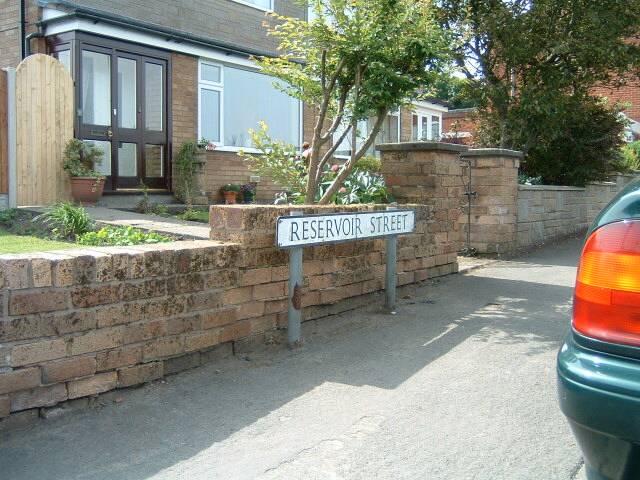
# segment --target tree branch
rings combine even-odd
[[[388,113],[387,109],[380,111],[375,123],[373,129],[369,134],[368,138],[357,152],[352,151],[351,158],[345,163],[333,182],[321,198],[318,204],[326,204],[329,202],[340,186],[352,171],[360,158],[364,155],[376,138]]]
[[[333,144],[329,150],[325,153],[323,157],[320,161],[318,166],[318,170],[316,176],[316,182],[318,182],[321,178],[323,168],[328,161],[333,155],[340,145],[344,140],[350,131],[353,125],[348,125],[344,132],[342,132],[338,140],[333,142]]]

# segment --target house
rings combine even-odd
[[[69,71],[74,81],[76,107],[75,136],[104,148],[105,160],[99,168],[107,177],[104,193],[136,192],[142,183],[154,191],[173,191],[171,159],[184,141],[205,138],[216,145],[216,150],[207,153],[207,161],[199,177],[200,202],[215,201],[221,186],[228,183],[245,183],[259,180],[258,200],[269,201],[279,189],[267,179],[254,178],[236,152],[252,147],[248,132],[262,120],[268,124],[272,136],[298,146],[312,135],[314,111],[273,87],[273,79],[261,73],[252,62],[251,56],[276,55],[276,40],[266,35],[267,11],[304,19],[308,14],[306,8],[294,0],[211,0],[203,1],[163,0],[132,2],[128,0],[0,0],[0,67],[14,67],[29,53],[44,53],[56,57]],[[445,105],[435,102],[416,102],[413,113],[409,108],[390,116],[378,138],[379,142],[440,138]],[[362,131],[366,132],[367,122],[363,122]]]

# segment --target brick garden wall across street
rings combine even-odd
[[[0,417],[32,412],[70,400],[147,382],[201,364],[222,351],[231,352],[233,343],[286,326],[288,255],[275,247],[275,222],[279,215],[288,215],[291,207],[265,206],[212,206],[211,241],[193,241],[131,247],[107,247],[44,253],[0,256]],[[304,249],[305,282],[303,300],[304,319],[317,318],[372,302],[369,294],[383,288],[385,253],[383,239],[367,239],[343,244],[318,246]],[[406,205],[415,211],[416,231],[400,238],[398,248],[398,283],[402,285],[457,271],[456,250],[438,245],[434,208],[424,205]],[[386,206],[317,207],[301,208],[307,213],[347,212],[377,210]]]

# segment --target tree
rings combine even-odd
[[[580,122],[579,112],[590,112],[598,116],[615,114],[615,109],[598,103],[590,93],[596,85],[618,85],[632,74],[639,75],[640,68],[640,0],[442,0],[439,4],[440,22],[452,36],[454,61],[467,78],[479,105],[483,129],[493,134],[487,140],[497,141],[500,147],[524,149],[525,153],[540,152],[539,144],[549,140],[535,122],[554,123],[554,116],[561,110]],[[538,137],[522,135],[525,130],[538,131]],[[560,109],[547,102],[557,102]],[[579,163],[583,160],[579,157],[572,160]]]
[[[446,73],[436,80],[433,96],[440,100],[446,101],[450,109],[460,109],[477,107],[478,101],[473,97],[473,93],[470,88],[470,83],[468,79],[455,76],[450,73]]]
[[[315,109],[316,117],[309,158],[306,189],[306,203],[328,203],[375,139],[388,113],[406,103],[426,86],[432,85],[445,60],[447,48],[445,37],[434,16],[434,9],[430,0],[312,0],[309,4],[316,17],[309,21],[275,15],[275,26],[269,27],[269,34],[277,38],[281,54],[274,58],[262,58],[258,60],[264,72],[283,81],[279,88]],[[351,153],[331,184],[317,200],[316,196],[324,169],[336,150],[347,138],[350,142]],[[362,143],[358,142],[358,121],[375,118],[372,129],[367,134]]]

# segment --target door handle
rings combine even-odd
[[[113,137],[113,132],[111,128],[108,128],[106,132],[107,137],[110,139]]]

